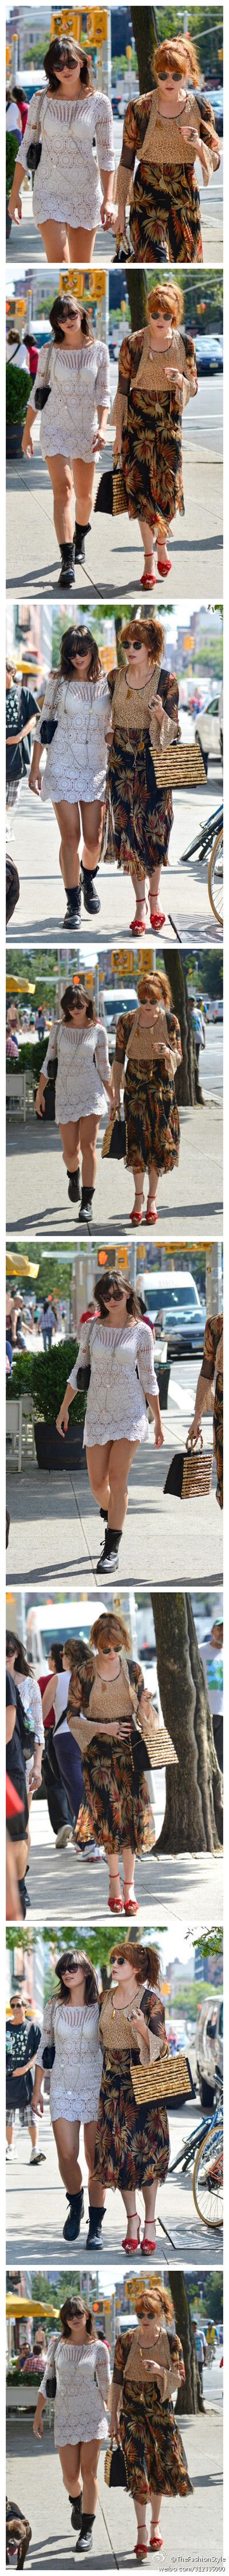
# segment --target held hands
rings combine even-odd
[[[35,1100],[35,1110],[40,1117],[45,1113],[45,1106],[44,1093],[41,1089],[39,1083]]]
[[[118,212],[117,208],[112,206],[112,202],[104,198],[100,210],[100,218],[103,228],[105,231],[109,229],[109,227],[116,228],[117,224]]]
[[[93,454],[99,453],[103,450],[106,443],[106,432],[101,430],[97,429],[92,442],[93,448]]]
[[[66,1410],[63,1403],[58,1416],[56,1419],[56,1426],[60,1435],[60,1436],[64,1437],[65,1431],[68,1427],[69,1415],[68,1410]]]

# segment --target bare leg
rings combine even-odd
[[[104,2208],[104,2188],[99,2178],[94,2178],[94,2164],[97,2129],[97,2122],[84,2123],[84,2137],[85,2155],[88,2171],[89,2204],[95,2207]]]
[[[75,2445],[67,2444],[64,2446],[58,2446],[64,2486],[68,2494],[73,2499],[82,2493],[82,2486],[80,2472],[80,2444]]]
[[[95,2516],[98,2493],[97,2469],[100,2451],[100,2443],[94,2439],[89,2442],[81,2443],[80,2449],[81,2457],[81,2466],[83,2481],[83,2492],[82,2496],[83,2514],[91,2516]]]
[[[143,2243],[145,2237],[155,2239],[155,2210],[157,2190],[157,2179],[150,2185],[143,2187],[143,2196],[145,2204],[145,2211],[144,2234]]]
[[[92,260],[96,235],[95,231],[90,233],[84,229],[74,228],[68,222],[68,236],[70,261],[83,262],[87,268]]]
[[[99,1119],[92,1115],[81,1119],[80,1124],[80,1144],[82,1152],[82,1182],[83,1186],[94,1187],[96,1178],[97,1166],[96,1146],[99,1124]]]
[[[145,891],[144,880],[138,877],[136,872],[132,879],[134,889],[136,904],[136,914],[137,920],[141,922],[143,929],[145,925],[147,902]]]
[[[166,528],[163,536],[156,535],[156,545],[157,557],[159,556],[160,563],[167,566],[170,560],[168,556],[167,539],[167,534],[171,543],[171,531],[170,527],[167,531]]]
[[[139,522],[140,532],[142,539],[144,549],[145,567],[148,571],[156,573],[155,542],[155,529],[150,530],[149,523],[141,519]]]
[[[59,2169],[66,2190],[73,2194],[80,2192],[82,2184],[82,2174],[78,2160],[79,2138],[79,2122],[71,2123],[60,2117],[57,2121],[53,2121],[53,2131],[57,2147]]]
[[[103,819],[103,805],[98,799],[89,804],[82,799],[81,804],[82,825],[84,837],[84,843],[82,855],[82,862],[86,870],[94,869],[99,863],[101,850]]]
[[[143,2549],[147,2549],[148,2545],[147,2536],[146,2509],[146,2501],[144,2497],[134,2496],[133,2499],[137,2522],[137,2526],[139,2545],[142,2544]]]
[[[73,535],[71,501],[72,495],[72,481],[71,468],[67,460],[62,456],[47,457],[46,461],[53,492],[54,502],[53,516],[56,535],[59,546],[64,543],[73,543]]]
[[[45,252],[48,262],[58,263],[60,259],[61,264],[69,262],[69,238],[65,221],[59,223],[50,219],[48,222],[38,226],[38,230],[41,235]]]
[[[150,2495],[151,2515],[151,2537],[159,2536],[160,2514],[162,2503],[162,2494],[158,2495],[151,2491]]]
[[[109,1471],[110,1493],[110,1500],[108,1510],[108,1525],[113,1529],[123,1529],[128,1505],[128,1472],[138,1447],[138,1441],[131,1443],[124,1439],[113,1443],[110,1449]]]
[[[6,2141],[9,2146],[13,2145],[12,2144],[13,2138],[13,2123],[6,2122]]]
[[[134,1207],[138,1213],[142,1207],[144,1192],[144,1173],[139,1166],[133,1169],[132,1165],[135,1191]]]
[[[30,2135],[32,2149],[37,2150],[38,2135],[37,2126],[35,2121],[31,2119],[31,2123],[28,2123],[29,2131],[29,2137]]]
[[[149,890],[150,912],[151,908],[155,913],[160,912],[159,895],[161,872],[161,863],[159,866],[155,866],[150,875],[149,882]]]
[[[101,1504],[107,1510],[109,1506],[110,1494],[109,1463],[110,1459],[111,1443],[97,1444],[92,1447],[87,1447],[86,1452],[87,1465],[91,1490],[100,1509]]]
[[[136,2206],[136,2193],[134,2188],[124,2191],[122,2188],[122,2197],[127,2218],[127,2234],[128,2240],[132,2240],[133,2244],[133,2252],[138,2245],[140,2222],[138,2218]]]
[[[79,885],[80,871],[79,851],[80,837],[80,814],[78,804],[69,804],[65,799],[53,806],[61,835],[59,859],[65,890]]]
[[[69,1121],[66,1125],[60,1125],[60,1130],[63,1152],[63,1159],[68,1173],[77,1171],[79,1166],[80,1130],[80,1122]]]
[[[153,1164],[149,1168],[149,1184],[147,1206],[147,1213],[149,1210],[155,1212],[156,1206],[156,1196],[158,1187],[159,1177],[158,1171]]]
[[[94,458],[90,463],[84,462],[79,458],[72,459],[72,470],[74,486],[76,507],[76,518],[80,525],[86,527],[90,518],[90,512],[93,507],[93,503],[95,479],[95,473]]]

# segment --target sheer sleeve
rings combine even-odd
[[[120,229],[122,229],[125,222],[126,206],[129,195],[129,181],[133,173],[138,143],[138,118],[137,114],[138,102],[130,100],[126,109],[124,117],[122,149],[120,162],[116,177],[115,192],[116,201],[118,205],[118,216]]]
[[[158,1396],[158,1388],[156,1375],[154,1366],[153,1347],[153,1343],[150,1328],[145,1322],[139,1328],[137,1355],[138,1376],[144,1393],[149,1400],[154,1399]]]
[[[175,1075],[178,1064],[182,1062],[182,1052],[180,1028],[176,1014],[168,1011],[166,1015],[167,1019],[168,1037],[168,1044],[170,1057],[171,1071]]]
[[[58,2338],[53,2334],[48,2343],[45,2366],[43,2377],[40,2383],[39,2395],[41,2392],[46,2398],[47,2384],[47,2379],[52,2373],[52,2366],[54,2358],[57,2339]]]
[[[196,395],[198,390],[198,381],[195,352],[195,346],[193,338],[189,332],[180,335],[178,363],[182,369],[184,384],[184,403],[187,404],[188,400]]]
[[[219,1319],[208,1318],[206,1323],[204,1335],[203,1360],[211,1364],[211,1381],[213,1382],[214,1377],[216,1354],[219,1337]]]
[[[50,2044],[52,2023],[52,1999],[49,2000],[44,2009],[43,2021],[39,2044],[36,2056],[36,2063],[42,2067],[43,2063],[43,2050],[45,2046]]]
[[[42,1063],[42,1073],[46,1073],[47,1079],[52,1062],[56,1055],[58,1042],[58,1031],[61,1024],[60,1024],[56,1018],[52,1025],[49,1035],[47,1051]]]
[[[95,1055],[97,1068],[102,1080],[106,1083],[110,1077],[110,1069],[107,1033],[105,1028],[105,1024],[102,1022],[98,1024],[96,1032]]]
[[[203,173],[204,186],[208,185],[211,172],[217,169],[220,165],[221,158],[218,139],[216,131],[214,114],[211,102],[205,98],[199,102],[199,112],[198,119],[200,139],[204,143],[208,156],[208,167]]]
[[[96,405],[110,407],[110,377],[109,352],[106,343],[98,343],[98,362],[96,378]]]
[[[114,2352],[113,2377],[113,2381],[114,2385],[122,2386],[124,2374],[124,2370],[131,2347],[132,2340],[132,2336],[131,2332],[126,2332],[123,2336],[119,2335],[116,2340]]]
[[[18,163],[27,171],[27,155],[29,146],[36,140],[37,119],[38,111],[38,96],[36,92],[32,97],[29,103],[24,138],[21,136],[19,148],[16,161],[16,168]],[[41,101],[44,93],[40,92]]]
[[[34,741],[41,742],[41,727],[44,718],[49,717],[52,713],[57,676],[56,672],[51,672],[48,677],[42,706],[37,725],[35,729],[34,737]]]
[[[34,388],[30,388],[28,397],[30,408],[33,412],[35,417],[39,407],[36,400],[35,406],[35,390],[37,397],[37,392],[42,385],[47,373],[47,344],[43,342],[39,355]],[[50,342],[50,355],[51,353],[51,344]]]
[[[95,92],[93,104],[94,114],[94,128],[96,136],[97,151],[100,170],[115,171],[115,161],[113,131],[113,117],[111,103],[106,93]]]
[[[112,425],[114,425],[121,444],[123,427],[127,425],[128,409],[128,396],[131,374],[131,339],[127,337],[122,343],[119,357],[118,378],[118,385],[111,416]]]
[[[143,2000],[141,2008],[143,2012],[147,2025],[148,2031],[152,2041],[158,2041],[157,2055],[161,2056],[168,2053],[168,2045],[165,2027],[165,2019],[163,2003],[159,1990],[155,1989],[155,1991],[149,1990]],[[156,2052],[152,2052],[152,2056]]]
[[[100,2391],[105,2403],[107,2403],[111,2381],[111,2375],[109,2351],[106,2345],[103,2346],[98,2340],[96,2348],[96,2374]]]
[[[90,1358],[90,1328],[89,1323],[85,1321],[81,1330],[79,1348],[77,1358],[69,1377],[68,1383],[75,1389],[77,1388],[77,1381],[79,1368],[89,1362]]]
[[[165,671],[160,675],[158,693],[163,703],[163,719],[158,738],[158,748],[165,748],[168,744],[180,738],[180,729],[178,721],[179,691],[175,673]],[[155,728],[154,703],[152,707],[150,721],[150,735],[151,741],[155,749]]]

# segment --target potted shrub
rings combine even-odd
[[[49,1472],[66,1470],[74,1472],[83,1462],[83,1431],[86,1406],[86,1394],[76,1394],[72,1407],[68,1429],[63,1440],[56,1429],[56,1419],[65,1391],[67,1382],[78,1352],[78,1342],[72,1338],[58,1345],[54,1343],[49,1352],[18,1355],[13,1364],[11,1378],[7,1383],[7,1396],[14,1396],[30,1390],[36,1410],[36,1419],[33,1423],[38,1467]]]
[[[29,380],[28,371],[23,368],[18,368],[14,360],[6,364],[6,452],[8,457],[18,455],[21,451],[21,442],[29,395]]]
[[[40,1075],[49,1038],[43,1036],[34,1047],[25,1040],[20,1044],[19,1055],[20,1070],[24,1070],[29,1073],[33,1089],[35,1102],[37,1089]],[[44,1095],[45,1105],[45,1120],[55,1120],[55,1083],[49,1078],[47,1084]],[[12,1065],[12,1097],[14,1085],[13,1079],[14,1068]],[[40,1119],[40,1126],[42,1129],[42,1123]]]

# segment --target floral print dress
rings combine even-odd
[[[112,743],[109,749],[102,857],[108,862],[117,863],[124,873],[144,881],[159,864],[168,865],[168,848],[173,819],[172,789],[157,789],[153,761],[152,726],[152,675],[150,671],[145,689],[128,693],[127,674],[121,674],[126,683],[126,708],[120,705],[120,674],[114,669],[108,674],[108,686],[111,699],[114,729]],[[166,742],[179,738],[178,713],[179,694],[176,674],[156,665],[154,694],[160,693],[167,722]],[[164,732],[157,726],[157,748],[164,746]],[[139,720],[137,729],[133,697],[139,701]],[[154,743],[155,747],[156,722],[154,717]]]
[[[213,1438],[217,1472],[217,1493],[216,1498],[221,1509],[223,1508],[223,1321],[222,1314],[216,1318],[209,1318],[206,1323],[204,1337],[204,1357],[208,1361],[212,1361],[212,1376],[216,1367],[216,1378],[214,1400],[213,1425]]]
[[[159,2383],[150,2376],[149,2386],[146,2377],[142,2389],[127,2369],[136,2330],[130,2330],[116,2338],[114,2357],[113,2380],[117,2394],[121,2399],[119,2411],[119,2422],[122,2446],[126,2465],[128,2491],[137,2499],[148,2502],[150,2494],[185,2495],[193,2492],[188,2470],[186,2457],[171,2398],[162,2400]],[[182,2363],[182,2347],[178,2338],[167,2329],[170,2354],[175,2364],[177,2358],[177,2375],[179,2380],[179,2359]]]
[[[122,1070],[125,1064],[124,1087],[124,1111],[126,1127],[126,1167],[132,1169],[149,1170],[153,1163],[158,1173],[170,1171],[179,1162],[180,1128],[173,1073],[166,1064],[163,1053],[154,1059],[153,1036],[157,1037],[157,1005],[153,1015],[154,1028],[141,1027],[141,1012],[122,1013],[118,1019],[116,1037],[115,1062]],[[165,1016],[167,1045],[172,1057],[175,1047],[177,1062],[181,1061],[181,1044],[179,1023],[173,1011],[167,1011]],[[130,1041],[132,1048],[131,1057],[128,1051]]]
[[[136,1690],[139,1713],[144,1682],[140,1666],[131,1659],[125,1659],[125,1672],[121,1663],[120,1675],[104,1689],[92,1656],[86,1662],[84,1682],[75,1667],[71,1677],[68,1699],[68,1724],[77,1737],[79,1707],[83,1708],[88,1719],[88,1742],[80,1743],[85,1796],[90,1818],[90,1826],[98,1843],[104,1846],[106,1857],[128,1846],[139,1855],[153,1848],[155,1840],[154,1816],[145,1775],[147,1764],[146,1747],[135,1728],[130,1689]],[[117,1719],[120,1725],[128,1719],[130,1724],[129,1740],[125,1737],[123,1745],[117,1739],[106,1736],[105,1701],[109,1723]],[[84,1811],[81,1806],[77,1829],[82,1836],[84,1829]],[[96,1733],[96,1720],[104,1723],[104,1742]]]
[[[212,169],[219,167],[220,161],[212,103],[189,92],[184,106],[173,119],[161,118],[158,93],[156,89],[138,99],[129,101],[124,116],[122,151],[117,181],[117,193],[121,226],[125,221],[125,207],[130,188],[131,200],[129,227],[133,257],[139,263],[163,255],[171,262],[203,262],[199,190],[196,182],[192,138],[193,126],[207,149],[208,163],[204,176],[206,185]],[[185,139],[182,133],[182,121],[189,124],[189,134]],[[136,160],[137,165],[133,188],[132,181]]]
[[[139,2051],[135,2034],[131,2037],[127,2019],[123,2012],[112,2013],[110,1995],[100,2013],[100,2038],[105,2051],[99,2105],[95,2155],[95,2175],[111,2189],[123,2191],[136,2190],[159,2180],[163,2183],[167,2175],[170,2151],[167,2109],[164,2101],[136,2103],[131,2076],[131,2060],[139,2064]],[[147,1986],[137,1993],[133,2010],[141,2009],[149,2031],[159,2042],[159,2054],[164,2054],[166,2046],[164,2009],[159,1989],[152,1990]],[[112,2029],[112,2040],[107,2040]],[[106,2021],[108,2026],[106,2041]]]
[[[183,400],[181,386],[171,381],[169,385],[166,370],[170,368],[180,371],[185,387],[185,399],[195,395],[198,389],[194,342],[189,332],[183,329],[171,330],[171,337],[164,352],[151,350],[149,324],[146,329],[126,337],[120,349],[118,389],[113,407],[112,419],[120,439],[120,450],[128,516],[132,519],[145,520],[163,539],[176,512],[184,516],[184,502],[182,464],[182,420]]]

